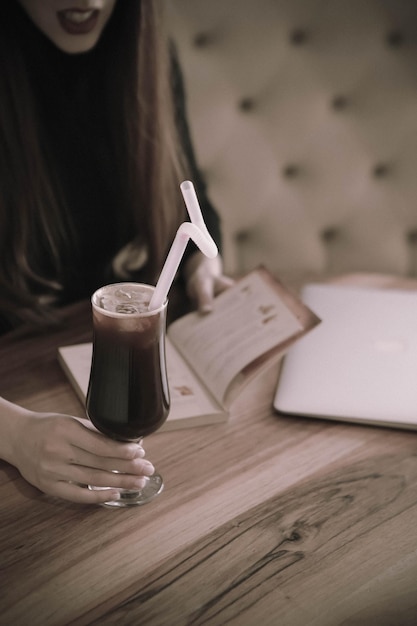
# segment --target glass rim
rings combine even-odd
[[[110,287],[119,287],[123,288],[123,286],[144,287],[153,293],[156,287],[153,285],[145,283],[140,283],[132,281],[122,281],[120,282],[114,282],[103,285],[94,291],[90,299],[93,309],[108,317],[112,317],[120,319],[129,319],[151,317],[162,312],[167,308],[168,303],[168,299],[167,297],[161,306],[151,311],[147,310],[142,312],[129,313],[129,314],[106,310],[96,304],[94,300],[99,292]]]

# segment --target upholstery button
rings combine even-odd
[[[204,184],[208,184],[209,175],[209,171],[206,169],[200,168],[199,171],[200,177],[203,183]]]
[[[400,31],[396,30],[391,30],[393,31],[388,32],[386,38],[387,43],[390,47],[397,48],[401,47],[404,43],[404,36]]]
[[[296,28],[291,31],[290,36],[290,42],[294,45],[303,45],[308,39],[308,32],[304,29],[300,28]]]
[[[253,98],[249,97],[244,97],[239,101],[238,106],[239,109],[244,112],[248,112],[252,111],[255,107],[255,102]]]
[[[417,244],[417,228],[411,230],[406,234],[406,238],[409,244],[413,246],[416,246]]]
[[[198,48],[203,48],[207,47],[211,44],[213,43],[214,38],[210,33],[206,32],[200,32],[195,35],[193,41],[194,46]]]
[[[331,226],[328,227],[322,230],[321,234],[321,238],[324,242],[328,244],[334,241],[338,236],[338,231],[335,227]]]
[[[287,164],[283,169],[283,173],[284,177],[289,178],[296,178],[300,173],[300,167],[295,164]]]
[[[331,105],[334,110],[339,111],[343,110],[347,107],[348,103],[348,100],[346,96],[342,95],[338,95],[334,96],[331,102]]]
[[[248,241],[250,237],[250,233],[247,231],[240,231],[235,234],[235,239],[238,244],[243,244]]]
[[[372,172],[374,177],[377,178],[383,178],[387,176],[389,172],[389,168],[388,164],[384,163],[377,163],[374,167]]]

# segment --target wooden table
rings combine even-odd
[[[13,467],[0,462],[0,511],[1,579],[0,624],[8,626],[82,624],[251,626],[280,625],[402,625],[417,624],[417,433],[302,419],[276,417],[270,407],[278,370],[275,366],[268,375],[247,388],[235,404],[228,423],[151,435],[146,442],[147,454],[164,476],[167,485],[162,495],[150,504],[128,511],[78,505],[44,496],[25,482]],[[5,336],[0,342],[0,394],[34,410],[53,410],[83,416],[83,410],[56,361],[57,346],[90,339],[90,317],[88,304],[66,310],[64,327],[36,336]]]

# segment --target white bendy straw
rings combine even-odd
[[[165,301],[172,283],[174,279],[189,239],[192,239],[205,256],[212,258],[216,257],[218,253],[217,246],[207,230],[201,211],[193,183],[190,181],[182,181],[180,187],[191,222],[183,222],[178,229],[162,270],[149,305],[149,310],[155,310],[161,307]]]

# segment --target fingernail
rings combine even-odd
[[[143,458],[145,455],[145,450],[139,445],[137,449],[136,458]]]
[[[200,310],[199,310],[202,315],[208,314],[208,313],[212,312],[213,308],[212,305],[208,304],[204,304],[206,305],[201,306]]]
[[[151,475],[155,470],[155,469],[151,462],[144,460],[142,463],[141,470],[147,475]]]
[[[110,500],[115,501],[119,500],[121,496],[119,491],[111,491],[108,496],[107,499]]]

